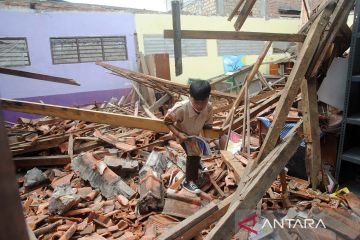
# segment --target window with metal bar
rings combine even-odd
[[[25,38],[0,38],[0,67],[7,67],[26,66],[30,65],[30,60],[27,42]]]
[[[107,61],[122,61],[128,59],[127,53],[126,38],[125,36],[113,36],[109,37],[77,37],[55,38],[50,38],[52,56],[53,64],[80,63],[86,62]]]

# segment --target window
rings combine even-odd
[[[85,62],[108,61],[114,61],[127,60],[127,55],[126,40],[125,36],[120,36],[118,37],[80,37],[58,38],[50,38],[53,64],[80,63]]]
[[[168,53],[170,57],[174,57],[174,50],[173,39],[166,39],[161,35],[144,35],[144,50],[145,54]],[[207,56],[207,47],[205,39],[182,39],[182,57],[186,57]]]
[[[0,38],[0,67],[9,67],[22,66],[26,66],[30,65],[30,61],[27,43],[26,38]]]
[[[235,40],[217,40],[217,44],[218,56],[229,55],[259,55],[264,46],[264,42],[260,41]]]

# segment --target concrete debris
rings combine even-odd
[[[30,170],[29,170],[24,177],[24,187],[32,187],[40,184],[47,180],[47,176],[39,169],[38,168],[34,168]]]
[[[50,199],[49,208],[49,212],[52,214],[56,214],[61,215],[66,212],[79,203],[80,199],[80,197],[76,194],[77,190],[69,185],[64,185],[56,187]]]

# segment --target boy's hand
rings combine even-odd
[[[187,140],[188,138],[189,137],[185,134],[181,132],[179,132],[178,137],[180,141],[180,143],[181,143]]]

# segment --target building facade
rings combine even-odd
[[[0,94],[2,98],[7,98],[31,101],[42,101],[46,103],[64,105],[81,105],[108,100],[112,97],[120,97],[128,92],[131,85],[130,81],[111,74],[105,69],[96,65],[95,61],[105,61],[114,65],[133,70],[137,69],[136,59],[134,15],[130,13],[112,12],[56,12],[28,10],[23,11],[13,10],[0,10],[0,66],[20,70],[74,79],[82,85],[76,86],[43,81],[0,74]],[[16,118],[15,114],[12,120]]]

